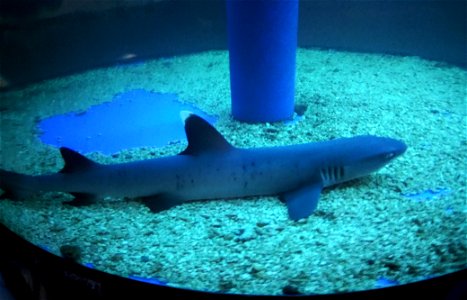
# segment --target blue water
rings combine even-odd
[[[85,112],[63,114],[42,120],[38,125],[42,133],[40,138],[44,143],[59,147],[65,146],[82,153],[97,151],[106,154],[112,154],[124,149],[140,147],[161,147],[173,142],[186,140],[184,128],[179,115],[180,111],[185,110],[191,111],[201,116],[211,123],[215,122],[216,118],[205,113],[193,106],[181,103],[175,94],[154,93],[143,90],[133,90],[125,93],[116,95],[112,101],[91,107]]]

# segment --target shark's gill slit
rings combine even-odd
[[[337,167],[333,167],[333,174],[334,178],[333,179],[335,183],[339,178],[339,172],[338,174],[339,170],[338,170],[339,168]]]
[[[345,174],[344,172],[344,168],[345,167],[341,166],[339,168],[339,179],[340,179],[344,178]]]

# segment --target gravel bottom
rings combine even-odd
[[[304,49],[297,52],[296,105],[302,119],[294,123],[245,124],[234,121],[230,116],[228,53],[224,51],[205,52],[194,55],[160,59],[138,64],[101,69],[32,85],[24,89],[0,94],[0,168],[22,173],[37,174],[56,172],[64,165],[58,150],[40,142],[36,122],[47,117],[72,111],[84,111],[90,106],[111,100],[116,94],[136,89],[177,94],[180,99],[219,117],[215,126],[236,147],[278,146],[326,140],[337,137],[370,134],[403,139],[409,147],[406,153],[376,174],[324,191],[317,211],[307,219],[296,222],[288,220],[286,208],[275,196],[192,202],[155,214],[136,201],[117,199],[79,208],[65,206],[60,203],[71,198],[67,195],[56,193],[38,195],[29,201],[0,200],[0,221],[26,239],[59,255],[63,245],[80,248],[82,263],[91,263],[98,269],[118,275],[156,278],[176,287],[232,293],[276,295],[291,292],[320,294],[371,289],[391,284],[400,284],[467,268],[467,235],[466,174],[467,136],[466,101],[467,71],[448,65],[418,58]],[[184,141],[157,148],[128,149],[108,156],[93,152],[87,156],[101,163],[117,163],[173,155],[184,149]]]

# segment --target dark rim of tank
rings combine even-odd
[[[394,299],[401,296],[415,294],[422,299],[460,299],[467,296],[467,269],[461,270],[437,277],[406,284],[378,289],[346,293],[319,295],[288,295],[278,296],[226,294],[185,289],[159,285],[133,280],[86,267],[50,253],[20,237],[0,223],[0,271],[3,275],[5,284],[11,291],[16,299],[116,299],[128,296],[134,299],[150,299],[155,296],[162,295],[192,299],[236,299],[240,298],[281,299],[296,297],[311,299]]]

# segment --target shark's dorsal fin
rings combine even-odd
[[[99,165],[99,164],[87,158],[79,153],[75,151],[65,147],[61,147],[60,152],[64,160],[65,164],[60,173],[71,173],[86,170]]]
[[[234,148],[214,127],[205,120],[198,116],[190,112],[182,111],[180,115],[184,121],[185,125],[185,131],[188,142],[187,148],[178,155],[199,155],[203,153],[214,152],[223,152],[228,151]]]

